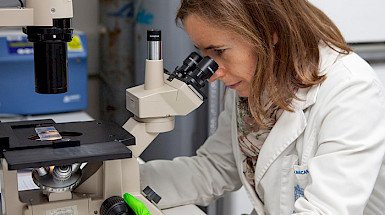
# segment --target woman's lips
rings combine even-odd
[[[240,85],[241,81],[240,81],[236,83],[231,85],[228,85],[229,88],[234,89]]]

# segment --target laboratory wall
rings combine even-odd
[[[337,0],[339,1],[331,0],[308,0],[327,14],[339,28],[348,43],[356,43],[379,42],[384,42],[385,34],[385,15],[384,11],[385,7],[385,0]]]
[[[87,37],[88,47],[88,107],[86,111],[90,116],[96,119],[100,119],[100,104],[99,100],[100,96],[100,82],[99,75],[100,71],[99,56],[99,40],[100,34],[99,13],[99,0],[74,0],[73,3],[74,14],[73,23],[74,28],[79,30],[85,33]]]
[[[134,33],[134,0],[118,0],[114,1],[102,0],[89,0],[85,1],[75,0],[73,2],[74,13],[73,24],[74,28],[85,33],[87,37],[88,45],[88,107],[86,111],[93,118],[113,121],[121,125],[131,116],[125,107],[125,89],[134,85],[135,80],[134,73],[134,41],[133,37]]]

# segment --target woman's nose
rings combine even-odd
[[[217,79],[221,79],[225,74],[225,73],[224,69],[220,68],[208,79],[208,81],[213,82],[217,80]]]

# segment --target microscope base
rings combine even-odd
[[[100,214],[100,208],[105,199],[111,196],[121,196],[125,193],[129,193],[138,199],[143,202],[152,215],[163,215],[164,213],[149,201],[145,197],[141,195],[139,180],[139,165],[136,159],[128,159],[110,160],[104,161],[102,167],[85,182],[89,181],[86,187],[79,186],[80,190],[76,190],[72,192],[71,199],[66,200],[50,201],[47,196],[43,194],[41,190],[18,191],[17,180],[17,170],[9,170],[8,165],[5,159],[1,159],[2,205],[2,215],[52,215],[57,214],[80,215],[91,215]]]

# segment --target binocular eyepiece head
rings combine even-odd
[[[189,72],[188,73],[185,82],[199,89],[205,86],[205,81],[211,77],[215,72],[218,68],[218,64],[212,59],[208,56],[205,56],[198,64],[194,70]]]
[[[215,72],[218,68],[218,64],[212,59],[208,55],[203,58],[196,52],[192,52],[183,62],[183,64],[181,67],[177,67],[172,75],[173,76],[171,79],[175,77],[183,81],[187,84],[192,86],[197,89],[200,89],[205,86],[205,81],[211,77]]]

